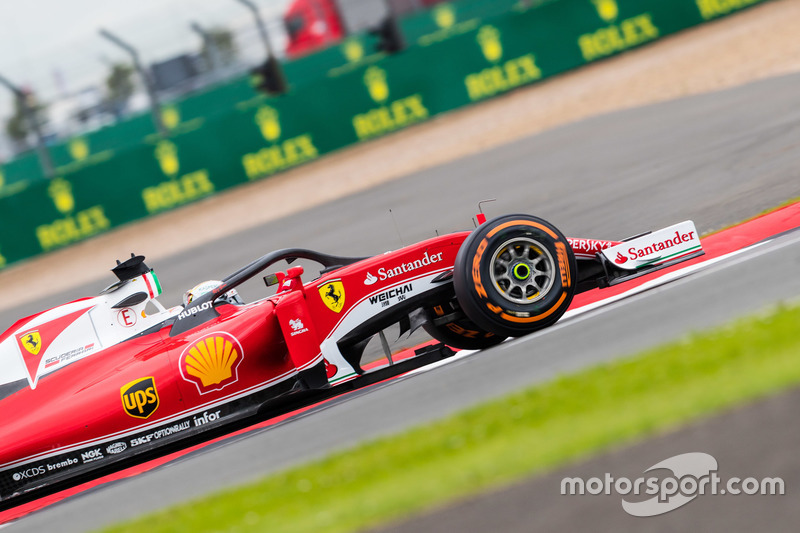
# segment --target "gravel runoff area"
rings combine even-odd
[[[800,43],[795,22],[800,19],[800,1],[778,0],[757,6],[742,13],[689,30],[639,49],[513,92],[502,97],[441,116],[426,123],[369,143],[346,149],[276,177],[243,186],[189,206],[116,229],[91,240],[12,266],[0,274],[5,297],[0,303],[0,309],[10,308],[21,298],[31,300],[97,279],[107,273],[97,267],[97,257],[123,257],[132,251],[146,254],[150,260],[158,260],[191,248],[394,179],[552,128],[600,114],[732,87],[760,79],[800,71]]]

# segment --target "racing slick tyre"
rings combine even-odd
[[[575,291],[576,261],[572,249],[561,232],[543,219],[527,215],[507,215],[490,220],[477,228],[463,242],[455,260],[453,281],[456,297],[465,315],[480,328],[501,336],[518,337],[551,325],[561,317],[570,304]]]
[[[448,322],[444,322],[447,316],[456,313],[458,305],[451,301],[426,310],[429,320],[423,325],[423,329],[433,338],[453,348],[472,350],[479,350],[491,347],[503,341],[507,337],[486,331],[478,327],[471,321],[462,315]]]

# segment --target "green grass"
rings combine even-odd
[[[348,532],[374,526],[555,467],[599,451],[672,428],[687,421],[800,383],[800,307],[782,308],[639,354],[635,357],[591,368],[480,406],[443,420],[268,477],[257,483],[221,493],[106,530],[116,532],[198,532],[205,531]]]

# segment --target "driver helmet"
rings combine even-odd
[[[183,294],[183,302],[184,306],[188,306],[195,299],[201,295],[209,292],[223,283],[217,280],[208,280],[197,285]],[[230,289],[216,300],[232,304],[242,305],[245,304],[235,289]]]

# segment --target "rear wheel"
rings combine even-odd
[[[457,255],[454,268],[454,286],[457,299],[466,316],[480,328],[497,335],[514,337],[524,335],[553,324],[560,318],[569,306],[575,291],[576,260],[567,240],[559,230],[542,219],[526,215],[508,215],[486,222],[466,238]]]
[[[501,342],[507,337],[483,330],[462,314],[455,303],[451,301],[434,307],[427,310],[428,320],[423,326],[426,332],[435,339],[451,347],[472,350],[478,350],[488,348]]]

